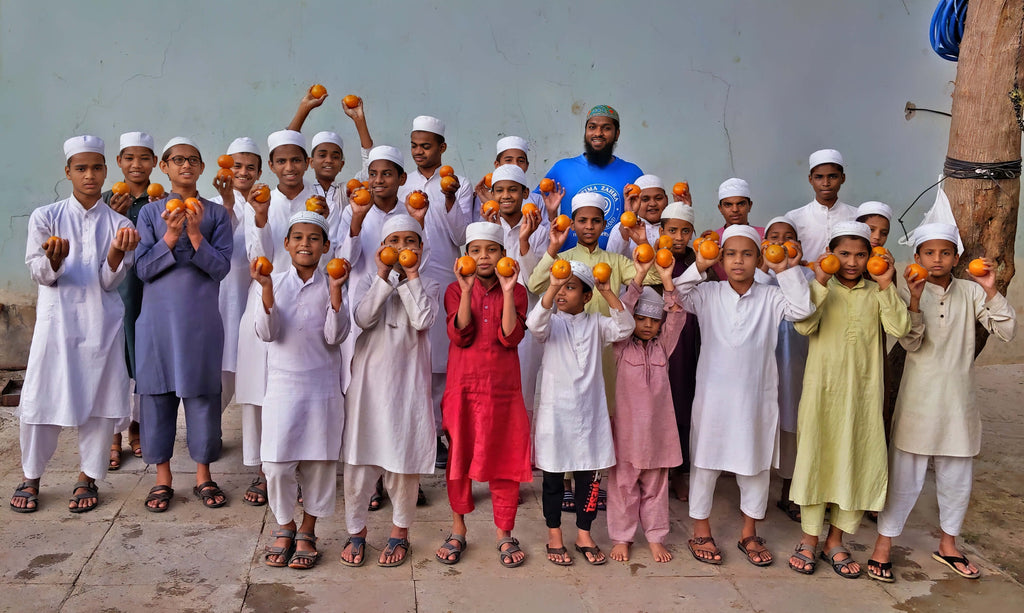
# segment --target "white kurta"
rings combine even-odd
[[[37,209],[30,215],[25,260],[33,280],[38,284],[37,313],[19,410],[22,423],[76,427],[93,417],[123,419],[129,416],[129,383],[125,361],[123,320],[124,308],[117,290],[134,258],[133,252],[127,253],[117,271],[111,271],[106,261],[111,242],[120,228],[133,226],[128,218],[115,212],[101,200],[88,210],[74,196]],[[41,247],[52,235],[69,240],[69,253],[55,272]]]
[[[857,209],[838,200],[831,208],[826,207],[815,200],[802,207],[789,211],[785,216],[795,228],[800,239],[804,259],[808,261],[815,260],[826,251],[832,227],[838,222],[855,220],[857,216]]]
[[[224,343],[222,371],[236,372],[239,329],[242,315],[245,309],[249,285],[251,281],[245,239],[244,209],[248,206],[239,190],[234,190],[234,206],[231,213],[231,222],[233,242],[233,250],[228,275],[221,281],[219,293],[219,309],[224,331]],[[210,201],[223,205],[223,198],[218,195]]]
[[[542,370],[544,374],[534,415],[534,439],[535,465],[546,472],[563,472],[605,469],[615,464],[614,446],[602,371],[602,352],[605,347],[629,337],[635,327],[633,317],[629,312],[612,310],[610,317],[584,312],[573,316],[553,309],[545,309],[540,302],[528,315],[526,323],[536,341],[543,344]]]
[[[372,281],[366,280],[361,300],[353,305],[353,320],[362,331],[355,344],[352,378],[348,391],[343,459],[346,464],[378,466],[392,473],[409,474],[433,474],[436,453],[436,436],[430,390],[430,344],[428,332],[439,312],[437,283],[425,277],[399,282],[398,273],[392,272],[387,282],[375,275]]]
[[[974,402],[973,367],[975,352],[975,321],[1004,342],[1014,339],[1016,325],[1015,312],[1003,295],[999,294],[987,301],[985,291],[977,282],[953,278],[947,289],[933,283],[926,283],[920,301],[920,313],[910,312],[911,330],[898,341],[907,351],[905,366],[893,418],[892,440],[897,449],[910,453],[927,456],[973,457],[980,452],[981,434],[980,411]],[[909,305],[910,297],[906,289],[899,289],[900,297]]]
[[[254,323],[255,334],[267,345],[267,382],[262,414],[261,460],[272,462],[289,462],[307,460],[338,461],[341,451],[344,422],[344,401],[338,376],[341,367],[340,344],[349,332],[350,323],[345,296],[337,313],[331,306],[327,276],[318,270],[304,283],[291,265],[272,275],[274,290],[274,305],[269,314],[261,306]]]
[[[778,372],[774,353],[778,337],[779,324],[784,320],[794,321],[806,318],[814,311],[806,278],[798,268],[791,268],[778,275],[778,288],[754,282],[744,295],[738,294],[727,281],[701,283],[708,275],[699,272],[695,263],[675,280],[678,296],[686,310],[696,315],[701,331],[701,350],[698,362],[690,434],[691,463],[698,468],[729,471],[741,475],[753,476],[778,464],[779,413],[778,404]]]

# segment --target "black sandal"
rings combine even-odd
[[[779,500],[776,503],[777,508],[784,512],[789,518],[791,520],[800,524],[801,518],[800,506],[790,501]]]
[[[297,532],[293,541],[296,547],[287,564],[289,568],[300,570],[308,570],[313,568],[317,563],[321,555],[315,548],[317,537],[311,533],[301,532]],[[313,551],[301,551],[297,550],[297,543],[300,541],[305,541],[310,543],[314,547]]]
[[[441,548],[449,552],[448,555],[454,555],[454,560],[447,557],[442,557],[435,553],[435,556],[438,561],[446,565],[454,565],[458,563],[467,547],[467,542],[465,536],[451,533],[446,538]],[[458,544],[458,548],[450,542],[448,541],[454,541]]]
[[[574,495],[571,490],[566,489],[563,495],[561,509],[563,513],[575,513],[576,509]]]
[[[170,486],[162,485],[158,485],[150,489],[148,496],[143,503],[147,511],[155,513],[161,513],[167,511],[170,506],[170,502],[173,497],[174,491]],[[150,506],[149,503],[154,501],[158,503],[163,502],[167,503],[165,507],[155,506]]]
[[[384,506],[385,495],[382,478],[379,478],[375,487],[375,492],[370,499],[368,509],[370,511],[378,511]]]
[[[72,494],[71,502],[75,502],[76,506],[72,508],[69,507],[69,511],[76,514],[88,512],[96,508],[99,503],[98,488],[94,481],[80,481],[75,484]],[[95,503],[87,507],[81,507],[82,501],[91,498],[96,499]],[[79,489],[87,490],[84,493],[74,494]]]
[[[227,502],[227,497],[215,482],[211,480],[200,484],[193,488],[193,492],[196,497],[201,499],[205,507],[210,508],[218,508],[224,506]],[[219,502],[215,501],[217,496],[220,496],[224,499]]]
[[[38,498],[39,484],[39,480],[24,481],[17,487],[12,497],[12,501],[9,505],[13,511],[19,513],[31,513],[37,511],[39,507]],[[13,498],[20,498],[25,499],[26,506],[18,507],[13,504]],[[30,488],[36,490],[36,493],[30,493],[25,490]],[[33,502],[36,503],[35,506],[29,507],[26,505]]]
[[[879,562],[873,559],[869,559],[867,563],[868,567],[868,574],[870,578],[887,583],[891,583],[895,582],[895,578],[892,572],[892,566],[891,562]],[[884,574],[888,570],[888,575]]]
[[[497,546],[500,564],[507,568],[514,568],[522,565],[525,561],[525,556],[518,562],[514,560],[514,554],[522,552],[517,539],[513,537],[506,537],[498,541]],[[507,544],[510,546],[502,551],[502,547]]]
[[[421,486],[418,487],[418,492],[416,506],[419,507],[428,505],[428,501],[423,491]]]
[[[267,491],[266,486],[267,482],[264,477],[257,476],[251,483],[246,492],[246,494],[252,494],[258,497],[262,497],[262,501],[258,499],[254,501],[247,498],[243,497],[243,502],[251,506],[263,506],[267,504]],[[265,486],[263,488],[259,487],[261,485]]]
[[[574,548],[583,555],[588,564],[596,566],[603,565],[608,562],[608,556],[604,555],[598,546],[588,547],[583,547],[575,543]],[[586,555],[589,554],[595,558],[592,560]],[[605,557],[598,558],[599,554]]]
[[[287,547],[281,547],[270,545],[266,546],[263,558],[265,565],[272,567],[278,568],[287,566],[295,549],[295,531],[287,529],[280,529],[272,531],[271,535],[275,540],[278,538],[287,538],[291,540]],[[286,561],[280,562],[276,562],[268,559],[273,556],[281,556]]]

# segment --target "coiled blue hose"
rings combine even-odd
[[[959,48],[964,29],[968,0],[940,0],[933,15],[930,26],[930,42],[934,51],[942,58],[954,62],[958,60]]]

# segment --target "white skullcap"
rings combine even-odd
[[[105,145],[103,140],[99,137],[88,135],[82,135],[70,138],[65,141],[63,147],[65,158],[67,161],[74,155],[78,153],[87,153],[85,152],[98,153],[105,157]]]
[[[396,232],[408,231],[416,233],[422,240],[424,235],[424,229],[417,220],[406,214],[397,214],[388,217],[382,226],[380,239],[382,243],[387,237]]]
[[[893,214],[893,212],[890,206],[884,203],[876,201],[869,201],[861,204],[857,210],[857,219],[869,215],[877,215],[882,216],[891,221]]]
[[[191,139],[187,137],[174,137],[168,141],[161,152],[161,156],[167,153],[172,147],[180,145],[188,145],[199,151],[197,144]]]
[[[662,180],[657,176],[649,174],[646,174],[641,176],[634,181],[634,184],[642,189],[657,188],[664,191],[665,189]]]
[[[718,191],[718,200],[720,201],[726,198],[741,196],[750,199],[751,195],[750,188],[748,182],[742,179],[736,178],[729,178],[720,184]]]
[[[854,236],[863,238],[870,241],[871,230],[867,224],[861,222],[851,221],[843,221],[835,224],[832,228],[829,241],[841,236]]]
[[[268,137],[268,151],[271,155],[277,147],[287,145],[295,145],[301,148],[304,152],[308,153],[304,136],[300,132],[292,130],[282,130],[271,133]]]
[[[296,213],[290,217],[288,225],[289,233],[292,226],[299,223],[307,223],[316,225],[322,229],[324,233],[324,237],[327,238],[329,230],[326,218],[316,212],[303,210]]]
[[[644,286],[642,293],[634,309],[634,315],[642,316],[657,319],[661,319],[664,311],[664,299],[651,286]]]
[[[129,132],[121,134],[119,141],[119,152],[129,147],[142,147],[147,148],[151,151],[155,152],[155,146],[153,137],[144,132],[135,131],[137,132]]]
[[[386,160],[394,163],[404,170],[404,161],[403,154],[396,147],[385,145],[377,146],[369,151],[367,165],[379,160]]]
[[[504,247],[504,234],[501,225],[489,222],[475,222],[468,225],[465,232],[467,247],[473,240],[485,240],[494,242]]]
[[[573,276],[576,276],[579,280],[587,285],[591,288],[594,288],[596,284],[596,280],[590,267],[580,261],[574,260],[570,260],[571,271]]]
[[[915,251],[925,241],[938,239],[948,241],[954,244],[959,249],[959,233],[956,225],[944,223],[927,223],[919,226],[913,232],[913,247]]]
[[[571,213],[575,213],[579,208],[586,207],[595,207],[601,209],[603,213],[607,205],[607,201],[605,197],[595,192],[581,192],[573,196],[571,202]]]
[[[823,164],[834,164],[843,167],[844,161],[842,156],[839,151],[832,149],[824,149],[813,152],[809,157],[809,169],[812,170],[817,166]]]
[[[778,216],[771,219],[765,227],[765,233],[767,234],[768,230],[774,225],[778,223],[783,223],[789,225],[795,232],[796,228],[791,220],[785,216]]]
[[[507,150],[514,149],[520,150],[525,153],[529,153],[529,146],[527,140],[518,136],[507,136],[498,140],[496,146],[496,154],[500,155],[503,152]]]
[[[445,132],[445,124],[440,120],[431,116],[422,115],[415,118],[412,125],[412,131],[424,131],[434,133],[443,137]]]
[[[692,206],[676,201],[668,204],[661,214],[661,220],[674,219],[685,221],[693,225],[695,222],[695,212]]]
[[[728,239],[735,237],[742,237],[747,238],[753,241],[754,245],[759,247],[762,239],[757,230],[748,225],[740,224],[729,225],[723,232],[721,239],[723,247]]]
[[[330,131],[322,131],[315,134],[311,142],[311,150],[315,150],[320,145],[326,143],[333,143],[343,150],[344,147],[342,138],[337,133]]]
[[[500,181],[514,181],[524,186],[527,186],[527,181],[525,173],[519,166],[512,164],[504,164],[495,169],[492,173],[491,184],[494,185]]]
[[[247,153],[260,156],[261,154],[257,144],[251,137],[240,137],[233,140],[227,149],[226,154],[231,155],[238,153]]]

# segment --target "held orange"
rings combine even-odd
[[[226,181],[232,181],[234,178],[234,174],[232,170],[228,168],[220,168],[216,175],[217,178]]]
[[[335,279],[341,278],[343,275],[351,269],[350,263],[345,258],[333,258],[328,263],[326,267],[326,271],[329,276]]]
[[[232,156],[227,154],[223,154],[218,157],[217,162],[219,167],[224,169],[228,169],[232,168],[234,164],[234,160]]]
[[[167,201],[165,205],[165,209],[170,213],[172,213],[177,210],[182,208],[186,205],[179,199],[175,198]]]
[[[415,191],[410,193],[407,199],[409,206],[416,209],[421,209],[427,206],[428,200],[427,195],[420,191]]]
[[[766,240],[762,240],[761,245],[762,250],[764,250],[770,243],[771,245],[770,241]]]
[[[712,230],[713,231],[709,231],[705,238],[713,242],[718,243],[720,242],[720,237],[717,232]]]
[[[565,260],[559,259],[552,264],[551,273],[556,279],[568,279],[572,274],[571,264]]]
[[[644,263],[652,261],[655,257],[655,252],[653,247],[646,243],[641,243],[636,250],[636,257],[639,262]]]
[[[128,185],[124,182],[115,182],[111,188],[111,192],[116,195],[124,195],[128,194],[130,190]]]
[[[970,274],[976,277],[981,277],[986,275],[989,271],[988,267],[982,258],[978,258],[971,261],[968,266],[968,270]]]
[[[834,255],[830,254],[820,261],[821,270],[827,274],[834,274],[838,272],[841,266],[839,259]]]
[[[657,242],[657,247],[660,249],[670,249],[673,244],[673,240],[671,236],[667,235],[660,235]]]
[[[621,225],[627,228],[631,228],[636,226],[638,221],[636,214],[631,211],[625,211],[620,217],[620,221]]]
[[[273,266],[270,260],[263,256],[257,258],[256,270],[258,274],[266,276],[271,274],[273,270]]]
[[[476,262],[471,256],[465,255],[457,258],[458,273],[460,276],[467,277],[473,275],[476,270]]]
[[[485,185],[489,190],[492,186],[492,173],[487,173],[484,177],[484,183]]]
[[[440,187],[443,192],[451,192],[456,190],[458,185],[458,181],[455,176],[449,175],[445,175],[440,180]]]
[[[764,248],[764,256],[767,261],[771,263],[779,263],[786,259],[786,250],[783,246],[775,244],[770,244]]]
[[[147,188],[147,195],[153,198],[160,198],[164,196],[165,192],[163,186],[159,183],[151,183]]]
[[[916,263],[912,263],[906,267],[905,274],[910,276],[910,280],[922,280],[927,278],[928,274],[926,269],[922,266]]]
[[[521,211],[524,216],[535,214],[539,214],[539,210],[537,206],[531,202],[527,202],[523,204]]]
[[[540,191],[544,193],[549,193],[555,190],[555,183],[552,179],[544,177],[540,182],[539,187]]]
[[[400,265],[406,268],[409,268],[415,265],[418,261],[418,256],[413,250],[405,249],[399,253],[399,261]]]
[[[350,194],[364,185],[357,179],[354,178],[349,180],[346,184],[346,189]]]
[[[369,190],[370,186],[370,182],[368,180],[366,181],[362,181],[361,184],[363,188]]]
[[[496,201],[492,200],[488,200],[482,205],[481,210],[481,215],[484,219],[488,219],[491,215],[499,211],[499,205]]]
[[[871,252],[872,256],[885,256],[888,252],[882,245],[873,247]]]
[[[674,257],[671,251],[666,248],[662,248],[657,251],[655,260],[657,265],[663,268],[668,268],[674,264]]]
[[[253,191],[252,197],[255,202],[260,203],[265,203],[270,200],[271,194],[269,187],[265,185],[261,185]]]
[[[676,183],[673,187],[673,193],[677,196],[683,196],[689,192],[689,187],[687,181],[682,181]]]
[[[439,168],[438,173],[441,178],[452,176],[454,176],[454,168],[448,165],[444,165]]]
[[[315,84],[309,88],[309,94],[314,98],[318,99],[322,97],[327,94],[326,88],[321,84]]]
[[[54,235],[48,238],[46,242],[48,244],[61,241],[61,239],[57,236]]]
[[[495,269],[498,274],[504,277],[512,277],[515,273],[515,260],[509,257],[502,257],[496,264]]]
[[[190,211],[197,212],[199,205],[200,207],[200,202],[197,198],[189,197],[184,202],[185,207]]]
[[[634,184],[627,184],[624,188],[623,192],[625,196],[638,196],[641,191],[640,187]]]
[[[720,249],[717,243],[711,240],[703,240],[700,244],[699,248],[700,254],[703,258],[710,260],[716,259],[718,257]]]
[[[867,266],[867,270],[871,275],[876,276],[883,274],[888,270],[889,266],[887,261],[881,257],[877,256],[873,256],[868,259]]]
[[[791,241],[786,241],[783,245],[787,252],[787,257],[796,257],[798,252],[797,244]]]
[[[361,98],[358,96],[352,94],[348,94],[343,99],[343,104],[348,108],[352,109],[357,107],[361,102]]]
[[[553,222],[554,228],[559,232],[563,232],[568,229],[571,224],[571,219],[566,215],[562,214],[557,216]]]
[[[321,206],[320,199],[316,196],[310,196],[305,202],[305,206],[307,211],[318,212]]]
[[[605,283],[609,282],[611,276],[612,270],[609,264],[602,262],[600,262],[593,267],[592,271],[596,281],[600,283]]]
[[[353,191],[351,198],[355,204],[360,206],[364,206],[370,203],[372,199],[369,191],[361,187]]]
[[[707,240],[701,237],[697,237],[699,238],[694,239],[692,247],[695,253],[699,253],[701,244]]]
[[[399,261],[399,254],[395,249],[389,246],[380,251],[380,261],[387,266],[392,266]]]

